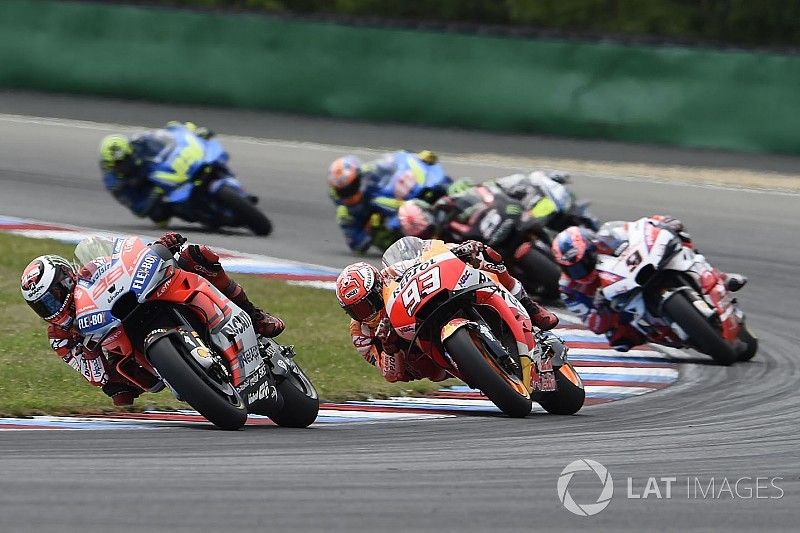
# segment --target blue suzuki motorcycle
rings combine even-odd
[[[172,206],[174,215],[188,222],[197,222],[215,230],[220,227],[246,227],[258,235],[269,235],[272,230],[272,222],[256,207],[257,197],[248,194],[227,166],[229,155],[216,138],[207,139],[200,137],[186,127],[172,127],[148,133],[138,140],[145,144],[144,157],[149,166],[148,181],[165,191],[164,202]]]
[[[439,198],[445,195],[452,181],[439,163],[429,164],[425,162],[415,153],[404,151],[398,151],[386,157],[391,157],[395,171],[380,181],[367,187],[365,194],[369,199],[370,207],[373,213],[369,223],[373,233],[373,244],[379,248],[384,250],[398,239],[403,237],[397,212],[404,201],[412,199],[421,199],[432,204]]]

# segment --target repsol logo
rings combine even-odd
[[[137,290],[141,290],[157,259],[154,255],[146,255],[136,272],[133,279],[132,287]]]
[[[252,326],[252,322],[249,316],[243,311],[232,317],[228,323],[222,328],[222,333],[229,337],[234,337],[242,334],[247,329]]]

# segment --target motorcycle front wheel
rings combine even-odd
[[[482,391],[502,412],[511,417],[521,418],[528,415],[532,408],[532,401],[527,389],[519,376],[511,374],[501,367],[490,353],[481,335],[463,326],[451,336],[445,340],[444,344],[447,352],[453,359],[468,385]]]
[[[694,306],[683,292],[675,292],[663,304],[663,311],[666,316],[679,325],[688,336],[691,344],[703,353],[711,356],[717,363],[727,366],[732,364],[738,360],[738,356],[733,346],[722,337],[721,331],[714,327],[702,313]]]
[[[147,357],[159,374],[181,398],[208,420],[221,429],[226,430],[236,430],[245,425],[248,414],[245,404],[239,394],[231,384],[219,382],[207,374],[204,369],[192,361],[191,355],[186,354],[172,341],[171,336],[167,335],[157,340],[147,348]]]
[[[222,186],[216,195],[219,203],[233,212],[234,216],[257,235],[265,236],[270,234],[272,230],[272,223],[248,198],[244,197],[237,191],[231,187],[227,186]]]

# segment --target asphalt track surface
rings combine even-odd
[[[432,421],[342,425],[301,431],[263,427],[230,433],[198,428],[165,429],[163,431],[0,431],[0,531],[531,531],[554,527],[620,530],[712,529],[795,529],[800,518],[800,384],[797,265],[800,264],[800,196],[595,177],[574,176],[574,189],[592,202],[601,219],[626,219],[663,211],[683,218],[702,250],[720,268],[747,273],[751,284],[739,296],[753,329],[762,337],[760,354],[750,363],[720,369],[702,358],[683,366],[681,383],[653,394],[585,409],[578,417],[532,416],[524,421],[482,416]],[[322,181],[327,163],[342,151],[324,143],[369,147],[425,145],[442,150],[444,163],[453,175],[494,176],[509,170],[461,162],[448,154],[473,150],[532,155],[560,150],[576,160],[603,146],[623,159],[706,165],[722,157],[727,166],[785,170],[798,160],[404,127],[382,126],[236,111],[195,110],[39,95],[0,94],[0,112],[154,126],[169,118],[198,118],[226,134],[272,138],[272,141],[222,137],[232,155],[232,165],[277,226],[274,235],[265,240],[236,232],[226,235],[186,231],[194,239],[247,251],[341,267],[350,257],[333,222]],[[151,228],[113,204],[100,186],[94,157],[98,140],[111,129],[96,125],[0,117],[0,213],[117,230],[151,232]],[[557,477],[568,462],[589,457],[606,465],[615,482],[614,498],[607,509],[593,517],[577,517],[564,510],[556,495]],[[671,498],[627,499],[627,477],[633,494],[642,494],[649,477],[676,477]],[[569,486],[579,503],[594,502],[601,490],[596,478],[578,473]],[[761,499],[747,498],[747,487],[756,488],[756,478],[780,477],[779,491],[759,480]],[[731,486],[740,478],[739,498],[719,491],[725,478]],[[704,490],[713,478],[717,499],[697,492],[696,476]]]

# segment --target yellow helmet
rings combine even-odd
[[[109,171],[113,170],[118,163],[126,159],[132,155],[133,149],[128,138],[122,135],[109,135],[102,140],[100,146],[100,160],[101,166],[104,170]]]

